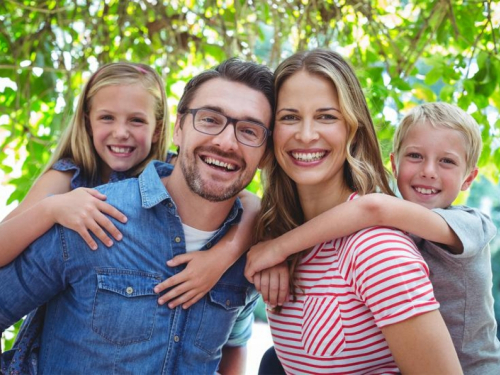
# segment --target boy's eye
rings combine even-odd
[[[442,161],[443,163],[448,164],[456,164],[454,160],[447,158],[443,158]]]

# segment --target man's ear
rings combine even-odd
[[[395,156],[393,152],[390,153],[390,158],[392,170],[394,176],[397,180],[397,169],[396,160]]]
[[[478,172],[478,167],[474,167],[474,168],[469,174],[464,181],[461,187],[461,191],[464,191],[468,189],[474,180],[477,176]]]
[[[175,145],[179,147],[181,142],[182,136],[182,117],[184,117],[180,114],[177,114],[176,120],[174,128],[173,141]]]

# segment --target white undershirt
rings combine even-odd
[[[182,225],[184,232],[186,244],[186,252],[199,251],[218,230],[212,231],[203,231],[189,226],[183,223]]]

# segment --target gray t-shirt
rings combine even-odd
[[[433,285],[436,298],[441,305],[440,311],[449,330],[465,375],[500,375],[500,343],[496,337],[497,327],[494,315],[492,289],[492,274],[489,244],[496,234],[496,229],[490,218],[478,210],[464,206],[453,206],[445,209],[434,209],[433,211],[440,215],[454,231],[462,242],[464,250],[462,254],[452,254],[441,246],[415,236],[412,237],[430,268],[430,278]]]

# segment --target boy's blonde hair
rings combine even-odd
[[[465,142],[466,156],[466,176],[476,167],[481,152],[482,144],[481,132],[478,124],[474,118],[457,106],[441,102],[433,102],[420,105],[414,108],[404,117],[396,130],[393,141],[393,151],[397,163],[399,160],[402,143],[410,130],[413,126],[427,122],[432,126],[436,128],[445,128],[459,131],[463,136]]]
[[[66,158],[71,160],[80,168],[83,178],[90,184],[95,184],[99,179],[102,162],[94,147],[90,133],[90,121],[89,116],[92,103],[92,99],[99,90],[105,87],[113,85],[122,85],[141,84],[156,100],[155,112],[156,126],[155,132],[158,136],[158,141],[152,145],[150,152],[147,158],[127,172],[131,177],[139,174],[151,160],[156,159],[165,161],[168,149],[168,115],[164,82],[156,71],[148,65],[124,62],[104,64],[91,76],[79,98],[75,112],[71,122],[65,130],[57,147],[43,173],[50,169],[58,160]]]

